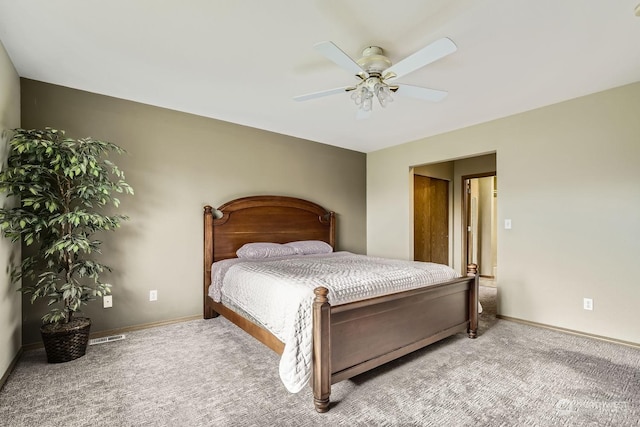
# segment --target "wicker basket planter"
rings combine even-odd
[[[70,361],[76,359],[85,355],[88,342],[91,323],[90,319],[86,318],[74,318],[71,322],[59,324],[46,324],[41,327],[41,334],[49,363],[61,363]]]

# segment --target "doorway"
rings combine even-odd
[[[449,181],[431,177],[414,174],[414,260],[419,261],[432,262],[449,265]]]
[[[497,273],[497,177],[494,172],[492,173],[463,177],[463,205],[465,214],[463,216],[463,230],[466,230],[466,236],[463,240],[465,259],[465,264],[473,263],[478,265],[479,273],[481,277],[495,282]]]

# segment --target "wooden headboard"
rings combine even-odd
[[[216,210],[210,206],[204,206],[204,310],[206,318],[209,307],[208,289],[211,282],[211,266],[213,262],[236,257],[236,252],[244,243],[263,242],[285,243],[300,240],[320,240],[326,242],[335,248],[335,214],[312,202],[297,198],[282,196],[252,196],[233,200],[222,205]]]

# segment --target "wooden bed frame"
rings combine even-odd
[[[471,339],[477,337],[478,319],[478,281],[477,266],[469,265],[468,276],[427,287],[331,307],[327,299],[328,290],[323,287],[316,288],[313,310],[313,360],[312,385],[315,407],[318,412],[326,412],[329,408],[331,385],[362,373],[454,334],[465,331]],[[204,318],[213,318],[221,314],[279,354],[283,352],[284,344],[271,333],[220,303],[216,303],[207,295],[211,282],[211,266],[214,261],[236,257],[236,252],[243,244],[251,242],[269,242],[284,243],[300,240],[323,240],[335,248],[335,214],[312,202],[284,196],[254,196],[237,199],[224,204],[216,211],[210,206],[204,206]]]

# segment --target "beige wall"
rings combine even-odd
[[[640,83],[629,85],[403,145],[371,153],[367,157],[367,242],[369,254],[409,258],[411,245],[408,174],[412,165],[432,163],[496,152],[499,190],[498,217],[498,261],[499,311],[502,315],[636,343],[640,343],[640,328],[636,327],[640,289],[634,276],[636,262],[640,255],[640,186],[640,119]],[[594,298],[594,311],[587,311],[582,308],[584,297]],[[505,219],[512,219],[513,229],[505,230],[501,225]]]
[[[24,79],[22,83],[22,124],[26,128],[59,127],[74,136],[91,136],[112,141],[126,149],[130,155],[118,159],[136,193],[134,197],[123,197],[121,212],[132,217],[121,229],[105,237],[103,261],[114,269],[110,279],[113,284],[113,308],[103,309],[101,304],[93,304],[85,311],[93,320],[92,332],[202,314],[202,207],[206,204],[217,206],[234,198],[257,194],[279,194],[309,199],[336,212],[338,219],[338,249],[364,253],[366,249],[366,155],[360,153],[219,121]],[[37,330],[42,309],[25,304],[24,343],[39,342]],[[148,302],[148,294],[151,289],[158,290],[158,302]]]
[[[20,248],[0,237],[0,378],[2,378],[21,347],[21,313],[20,294],[16,291],[17,287],[9,282],[8,267],[12,260],[19,262]],[[1,155],[0,164],[4,165],[6,158],[6,152],[9,135],[8,129],[20,127],[20,83],[18,75],[3,46],[0,42],[0,151]],[[4,194],[0,194],[0,202],[3,206],[6,202]]]
[[[454,166],[455,162],[443,162],[434,164],[417,166],[413,170],[414,175],[420,175],[449,181],[453,181],[454,177]]]

